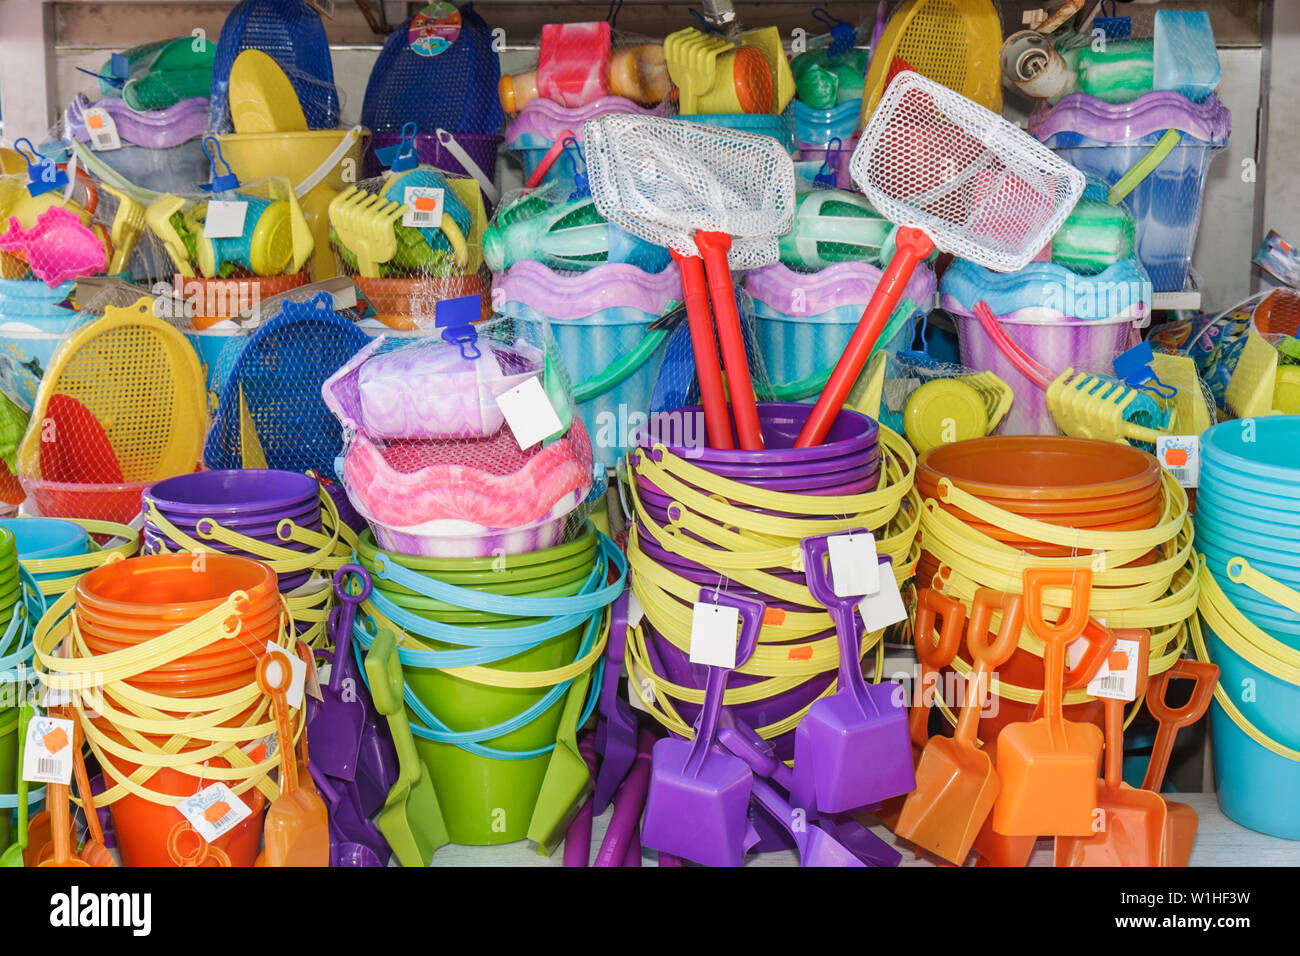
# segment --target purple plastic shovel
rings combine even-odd
[[[333,781],[312,764],[308,768],[314,784],[327,805],[330,828],[332,867],[383,867],[391,854],[390,848],[375,824],[361,813],[353,783]]]
[[[847,811],[914,790],[915,780],[906,711],[896,683],[866,684],[861,670],[858,607],[865,595],[837,596],[829,568],[828,534],[805,538],[801,543],[808,586],[813,597],[825,606],[836,628],[840,656],[837,693],[814,703],[796,729],[793,797],[797,805],[813,807],[823,814]],[[881,557],[881,576],[892,573],[889,557]],[[860,528],[847,534],[867,534]]]
[[[739,866],[758,836],[749,823],[747,813],[754,776],[746,762],[714,746],[730,668],[709,665],[703,704],[695,724],[695,737],[690,741],[667,737],[654,745],[650,782],[642,828],[642,844],[707,866]],[[755,651],[766,605],[761,602],[703,587],[698,600],[739,610],[740,624],[734,666],[741,667]]]
[[[563,865],[567,867],[588,867],[590,858],[593,815],[593,797],[589,796],[583,803],[567,830],[564,842]],[[583,735],[579,741],[579,751],[587,764],[589,772],[594,776],[596,772],[596,754],[593,734],[588,733]]]
[[[360,746],[365,727],[365,705],[355,683],[345,693],[344,670],[338,663],[349,656],[357,607],[372,591],[370,575],[360,565],[350,564],[339,569],[334,575],[333,586],[339,605],[331,610],[328,623],[335,647],[334,663],[329,682],[321,687],[322,699],[314,709],[314,715],[308,726],[309,742],[314,764],[326,775],[350,783],[356,779]],[[348,578],[354,573],[360,581],[359,593],[352,594]]]
[[[630,845],[641,842],[635,833],[645,805],[651,770],[651,754],[656,738],[650,729],[642,729],[639,733],[632,768],[624,780],[613,801],[614,809],[610,823],[596,857],[595,867],[623,867]]]
[[[615,601],[612,607],[610,632],[606,652],[606,659],[598,704],[600,718],[597,725],[595,741],[596,750],[601,756],[601,763],[596,778],[593,800],[593,813],[599,814],[605,811],[619,786],[631,768],[637,752],[637,719],[629,703],[619,695],[618,688],[623,669],[627,632],[628,605],[631,591],[630,586]]]
[[[795,842],[802,867],[865,867],[866,865],[844,846],[813,822],[797,817],[795,809],[764,778],[756,777],[753,781],[753,796],[758,805],[787,831]]]

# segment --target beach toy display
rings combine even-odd
[[[108,562],[136,556],[140,548],[139,534],[127,525],[82,519],[74,521],[63,519],[32,517],[0,519],[0,526],[12,533],[15,539],[19,559],[49,603],[69,590],[83,574]]]
[[[18,454],[18,476],[38,513],[47,517],[82,518],[128,523],[138,512],[140,491],[153,481],[194,470],[199,465],[206,420],[206,401],[198,359],[181,332],[153,315],[153,300],[144,297],[129,308],[107,308],[103,317],[82,325],[61,345],[38,389],[30,426]]]
[[[1151,315],[1152,285],[1141,265],[1133,259],[1122,259],[1093,276],[1082,276],[1057,263],[1032,263],[1013,273],[1000,274],[961,259],[954,261],[940,282],[941,302],[957,325],[962,364],[972,369],[992,371],[1012,386],[1017,398],[1002,428],[1004,434],[1055,434],[1058,428],[1047,406],[1045,385],[1030,377],[1020,363],[987,332],[974,311],[979,302],[985,302],[1008,339],[1050,373],[1049,380],[1065,370],[1108,372],[1115,357],[1128,347],[1133,328],[1147,324]]]
[[[591,444],[581,418],[575,418],[568,380],[544,321],[503,319],[473,327],[467,323],[449,325],[443,339],[426,339],[381,352],[383,338],[371,342],[326,382],[322,390],[327,405],[352,437],[337,469],[353,506],[369,523],[382,547],[428,557],[477,557],[503,550],[507,555],[562,543],[593,481]],[[532,380],[541,388],[536,400],[550,403],[553,433],[517,435],[508,422],[500,397]]]
[[[753,271],[746,276],[746,288],[754,302],[754,328],[757,347],[771,379],[771,393],[760,396],[768,400],[811,402],[820,393],[880,280],[881,270],[865,262],[845,262],[836,263],[811,274],[797,273],[778,263]],[[903,295],[904,300],[880,339],[877,349],[892,355],[911,346],[916,304],[930,302],[936,288],[933,273],[925,266],[912,274]]]
[[[1182,291],[1196,238],[1207,172],[1214,153],[1226,147],[1230,130],[1229,112],[1213,94],[1198,104],[1173,91],[1154,91],[1124,103],[1112,105],[1081,93],[1064,96],[1056,105],[1040,107],[1028,120],[1031,133],[1069,163],[1115,187],[1127,179],[1125,200],[1135,220],[1136,253],[1157,292]],[[1165,142],[1158,154],[1153,151],[1163,138]]]
[[[1300,779],[1300,742],[1289,714],[1300,685],[1300,576],[1295,573],[1295,529],[1300,526],[1300,497],[1295,494],[1300,473],[1294,458],[1294,445],[1300,433],[1300,416],[1276,416],[1220,423],[1202,435],[1202,466],[1196,513],[1196,548],[1200,552],[1201,614],[1203,633],[1194,632],[1199,658],[1217,664],[1222,673],[1210,708],[1219,804],[1226,816],[1251,829],[1288,839],[1300,839],[1300,815],[1284,796]],[[1230,688],[1245,686],[1242,681],[1254,681],[1261,694],[1254,700],[1244,700]]]
[[[680,277],[672,264],[659,273],[648,273],[626,264],[606,264],[582,273],[555,273],[539,262],[525,260],[494,279],[493,294],[501,300],[500,312],[514,319],[547,322],[574,383],[574,402],[592,443],[594,458],[611,471],[631,445],[635,423],[646,419],[660,366],[668,346],[669,329],[652,327],[680,305]]]
[[[810,536],[872,528],[882,562],[880,572],[902,585],[910,578],[917,554],[914,535],[920,512],[912,490],[914,456],[904,440],[864,416],[847,410],[841,413],[825,445],[801,451],[790,447],[809,409],[805,405],[766,403],[758,405],[767,445],[761,452],[702,448],[670,433],[672,422],[698,421],[699,409],[685,409],[652,418],[640,447],[632,456],[629,558],[632,590],[644,612],[643,620],[629,622],[625,657],[635,682],[649,681],[654,693],[646,703],[655,722],[688,739],[704,698],[705,670],[689,661],[692,606],[703,589],[764,601],[768,608],[753,657],[734,671],[722,701],[724,710],[774,744],[778,756],[788,760],[795,752],[794,730],[814,700],[826,692],[841,661],[831,616],[806,584],[798,543]],[[860,628],[852,639],[863,655],[883,653],[883,629],[861,634]]]
[[[1185,492],[1150,454],[1134,448],[1094,440],[1038,436],[1009,436],[978,439],[939,446],[919,456],[917,488],[923,502],[917,582],[968,605],[980,586],[1019,591],[1018,578],[1025,568],[1089,570],[1092,574],[1091,613],[1112,627],[1150,630],[1150,672],[1157,674],[1167,669],[1182,652],[1198,591],[1191,547],[1191,526]],[[1019,648],[1001,668],[991,692],[1000,698],[997,717],[982,717],[979,738],[988,742],[1009,721],[1027,719],[1042,692],[1037,646],[1022,636]],[[1084,692],[1071,689],[1064,699],[1067,719],[1097,721],[1101,711]],[[960,652],[952,667],[965,676],[969,662]]]
[[[796,92],[794,78],[783,50],[780,32],[774,27],[747,31],[740,34],[739,45],[720,36],[707,34],[692,26],[665,37],[663,49],[668,74],[678,91],[679,114],[708,116],[739,113],[780,115]]]
[[[267,776],[277,759],[253,760],[243,748],[276,731],[267,698],[257,686],[256,670],[269,642],[294,653],[273,574],[267,566],[234,555],[206,555],[204,573],[194,573],[192,555],[159,555],[112,562],[89,573],[53,605],[35,633],[35,670],[44,686],[71,691],[73,716],[106,777],[107,790],[95,797],[98,806],[109,806],[122,863],[128,866],[173,866],[167,836],[183,819],[175,805],[195,795],[200,781],[224,781],[253,813],[213,843],[237,866],[252,866],[262,838],[262,809],[280,793]],[[118,725],[127,720],[139,731],[127,736]],[[54,648],[68,638],[68,656],[57,655]],[[100,678],[91,690],[82,676],[89,672]],[[185,720],[186,729],[177,735],[177,718]]]
[[[444,829],[442,841],[484,846],[530,838],[549,850],[587,792],[589,771],[579,758],[580,772],[563,771],[564,757],[576,751],[576,732],[594,709],[609,626],[606,610],[625,587],[626,561],[611,541],[585,524],[569,542],[548,549],[523,551],[500,558],[432,559],[391,553],[379,547],[370,532],[361,535],[356,554],[375,586],[359,610],[353,645],[368,648],[366,672],[377,707],[410,724],[409,732],[394,728],[405,779],[431,779]],[[372,658],[381,651],[401,664],[387,667],[398,676],[390,704],[381,700]],[[389,837],[402,865],[427,865],[437,841],[416,840],[408,853]],[[404,636],[400,648],[380,648],[385,632]],[[378,821],[388,837],[396,824],[385,822],[386,809]],[[405,747],[398,738],[414,734],[414,747]]]

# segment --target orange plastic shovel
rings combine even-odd
[[[918,590],[914,632],[915,651],[921,666],[919,677],[914,688],[912,705],[909,712],[909,729],[912,745],[914,768],[918,763],[929,737],[928,725],[931,703],[937,691],[937,678],[942,669],[950,664],[956,654],[965,628],[966,612],[963,604],[931,588]],[[875,816],[890,829],[895,831],[907,794],[886,800]],[[941,621],[937,644],[933,638],[936,620]]]
[[[1092,576],[1091,569],[1031,570],[1024,571],[1025,618],[1030,629],[1044,644],[1044,717],[1038,720],[1008,724],[997,737],[995,765],[1003,786],[992,813],[993,829],[1007,836],[1067,835],[1086,836],[1092,833],[1092,821],[1097,795],[1097,771],[1103,741],[1101,731],[1093,725],[1069,722],[1063,716],[1063,684],[1066,647],[1082,633],[1088,620]],[[1070,612],[1061,623],[1053,625],[1044,618],[1044,593],[1051,586],[1071,589]]]
[[[1200,719],[1207,710],[1219,677],[1219,667],[1212,663],[1180,659],[1167,671],[1150,679],[1146,702],[1148,709],[1158,722],[1158,729],[1142,788],[1159,794],[1178,731]],[[1198,818],[1194,809],[1186,804],[1166,800],[1167,808],[1164,845],[1164,865],[1168,867],[1187,867],[1198,827]],[[1189,701],[1182,708],[1171,708],[1166,701],[1168,684],[1174,679],[1191,679],[1194,683]]]
[[[992,672],[1007,661],[1017,646],[1024,618],[1021,597],[981,588],[974,597],[967,637],[974,670],[967,682],[965,703],[953,738],[933,737],[927,742],[917,769],[917,786],[904,805],[895,833],[957,865],[963,864],[1000,791],[1000,783],[989,756],[977,746],[977,728]],[[1001,623],[996,638],[990,641],[992,613],[1001,608]]]
[[[80,854],[81,859],[87,864],[94,867],[115,867],[119,865],[105,845],[102,829],[90,785],[83,752],[83,736],[79,718],[73,714],[74,731],[73,746],[74,775],[84,811],[90,835]]]
[[[1163,798],[1151,791],[1132,788],[1122,782],[1124,699],[1105,697],[1103,701],[1105,717],[1105,777],[1098,791],[1098,805],[1095,813],[1093,834],[1085,837],[1057,837],[1053,862],[1057,866],[1121,866],[1154,867],[1162,865],[1166,810]],[[1116,631],[1116,638],[1139,642],[1135,700],[1146,687],[1149,631]],[[1119,670],[1127,666],[1127,661],[1120,662]]]
[[[298,759],[293,744],[286,694],[291,678],[289,666],[276,654],[268,653],[259,660],[257,675],[258,686],[272,698],[276,719],[280,759],[281,793],[272,803],[265,820],[264,829],[265,846],[255,861],[255,866],[296,867],[328,867],[329,861],[328,810],[319,795],[298,786]]]

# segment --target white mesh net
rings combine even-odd
[[[734,238],[728,259],[733,269],[746,270],[769,264],[778,260],[777,237],[791,229],[796,198],[793,162],[775,138],[675,120],[625,114],[609,115],[584,123],[584,148],[592,196],[601,215],[636,236],[657,245],[667,245],[683,255],[699,255],[693,236],[699,230],[727,233]]]
[[[893,222],[922,229],[942,250],[1006,273],[1022,268],[1046,245],[1072,209],[1084,187],[1084,175],[1009,122],[960,95],[912,71],[902,72],[891,82],[849,162],[852,177],[878,211]]]

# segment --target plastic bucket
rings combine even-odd
[[[823,147],[837,137],[843,142],[850,140],[857,126],[861,101],[847,100],[829,109],[816,109],[795,98],[790,104],[789,111],[792,117],[795,140],[804,148],[808,146]]]
[[[876,445],[879,427],[876,421],[846,408],[837,415],[821,445],[799,449],[792,448],[799,432],[812,410],[810,406],[796,403],[759,402],[757,409],[765,444],[763,450],[716,449],[703,446],[702,408],[694,406],[667,413],[680,419],[698,418],[701,423],[699,445],[672,440],[671,429],[658,429],[655,415],[651,415],[650,429],[654,444],[662,444],[672,453],[706,470],[714,463],[761,466],[774,465],[796,468],[806,462],[827,460],[860,453]]]
[[[674,119],[700,123],[721,128],[767,136],[777,139],[788,152],[793,152],[795,141],[793,117],[788,112],[778,115],[763,113],[740,113],[676,115]]]
[[[658,273],[648,273],[624,262],[600,265],[584,273],[555,273],[533,260],[517,263],[494,283],[494,296],[501,296],[499,310],[510,317],[530,322],[547,321],[574,386],[576,408],[589,432],[595,458],[611,470],[630,447],[638,423],[645,422],[670,335],[666,332],[650,332],[650,326],[681,299],[680,278],[674,265]]]
[[[152,482],[125,482],[116,484],[56,482],[27,476],[22,484],[36,513],[41,517],[66,518],[106,521],[128,525],[139,513],[141,494]]]
[[[1300,763],[1273,753],[1242,731],[1215,700],[1211,706],[1211,724],[1218,803],[1227,817],[1253,830],[1286,839],[1300,840],[1300,803],[1294,797],[1300,790]],[[1220,683],[1233,697],[1233,702],[1256,729],[1286,747],[1300,750],[1300,733],[1294,716],[1300,708],[1300,688],[1238,656],[1206,625],[1204,632],[1210,659],[1221,668]],[[1256,692],[1244,703],[1231,689],[1252,686]]]
[[[58,346],[73,328],[86,320],[82,313],[58,306],[72,293],[73,282],[65,282],[52,289],[40,280],[0,279],[0,347],[11,360],[19,395],[30,405],[34,405],[37,387]]]
[[[297,273],[262,277],[249,275],[232,278],[184,277],[177,280],[179,292],[187,302],[188,318],[194,330],[203,331],[219,323],[237,318],[244,309],[253,307],[264,300],[307,284],[312,279],[305,270]]]
[[[231,323],[229,327],[211,327],[200,330],[186,328],[184,335],[197,354],[203,371],[210,409],[216,406],[221,391],[249,339],[250,331],[236,327]]]
[[[231,469],[207,471],[173,477],[156,483],[144,494],[144,501],[153,503],[167,516],[213,517],[221,520],[296,511],[318,500],[319,484],[309,476],[295,472],[269,469]]]
[[[480,272],[462,276],[407,278],[370,278],[354,275],[353,280],[361,294],[368,300],[376,313],[375,319],[388,329],[399,331],[413,331],[432,324],[435,304],[439,301],[475,295],[482,297],[480,319],[485,321],[492,316],[492,308],[487,281]]]
[[[0,786],[7,792],[10,786],[16,786],[19,768],[17,764],[19,708],[15,706],[0,709],[0,780],[5,782]],[[12,835],[13,813],[7,810],[0,813],[0,851],[9,846]]]
[[[815,188],[814,182],[823,165],[827,165],[826,144],[818,145],[810,143],[798,142],[796,152],[796,174],[798,178],[806,179],[807,189]],[[838,155],[832,150],[828,172],[835,176],[835,188],[849,190],[856,189],[849,170],[849,163],[857,142],[856,138],[850,137],[843,139]]]
[[[270,133],[224,134],[218,136],[222,154],[241,182],[273,175],[286,176],[295,187],[314,173],[329,157],[350,131],[343,128]],[[334,257],[327,253],[330,248],[328,206],[333,197],[348,185],[344,180],[345,171],[355,172],[360,168],[362,141],[369,136],[363,129],[361,137],[354,140],[342,158],[329,169],[319,183],[298,200],[312,230],[316,252],[312,259],[311,280],[317,281],[337,275]]]
[[[268,606],[279,606],[273,571],[264,564],[246,558],[216,554],[203,554],[201,568],[195,567],[199,557],[187,554],[136,557],[107,564],[84,574],[75,585],[78,602],[111,615],[159,622],[164,627],[175,627],[193,620],[224,603],[232,592],[239,590],[247,593],[249,603],[242,613],[252,619]]]
[[[89,548],[89,536],[85,528],[75,523],[56,519],[34,518],[0,519],[0,526],[13,534],[19,560],[44,560],[85,554]],[[36,575],[38,579],[52,575]]]
[[[453,177],[468,177],[473,175],[441,142],[436,133],[418,133],[413,140],[419,163],[432,166]],[[451,134],[459,146],[489,179],[495,181],[497,153],[502,137],[495,134],[458,133]],[[403,139],[400,132],[374,133],[365,151],[364,174],[366,178],[378,177],[384,168],[375,155],[375,150],[397,145]],[[484,194],[485,205],[490,209],[492,205]]]
[[[1108,372],[1115,357],[1125,350],[1133,321],[1124,315],[1102,319],[1047,321],[1020,321],[1013,314],[998,317],[1009,338],[1049,370],[1058,373],[1069,367],[1082,371]],[[992,371],[1012,387],[1016,398],[998,430],[1000,434],[1056,435],[1059,430],[1047,407],[1045,390],[1022,374],[986,333],[976,317],[950,308],[957,330],[962,365],[977,371]]]

